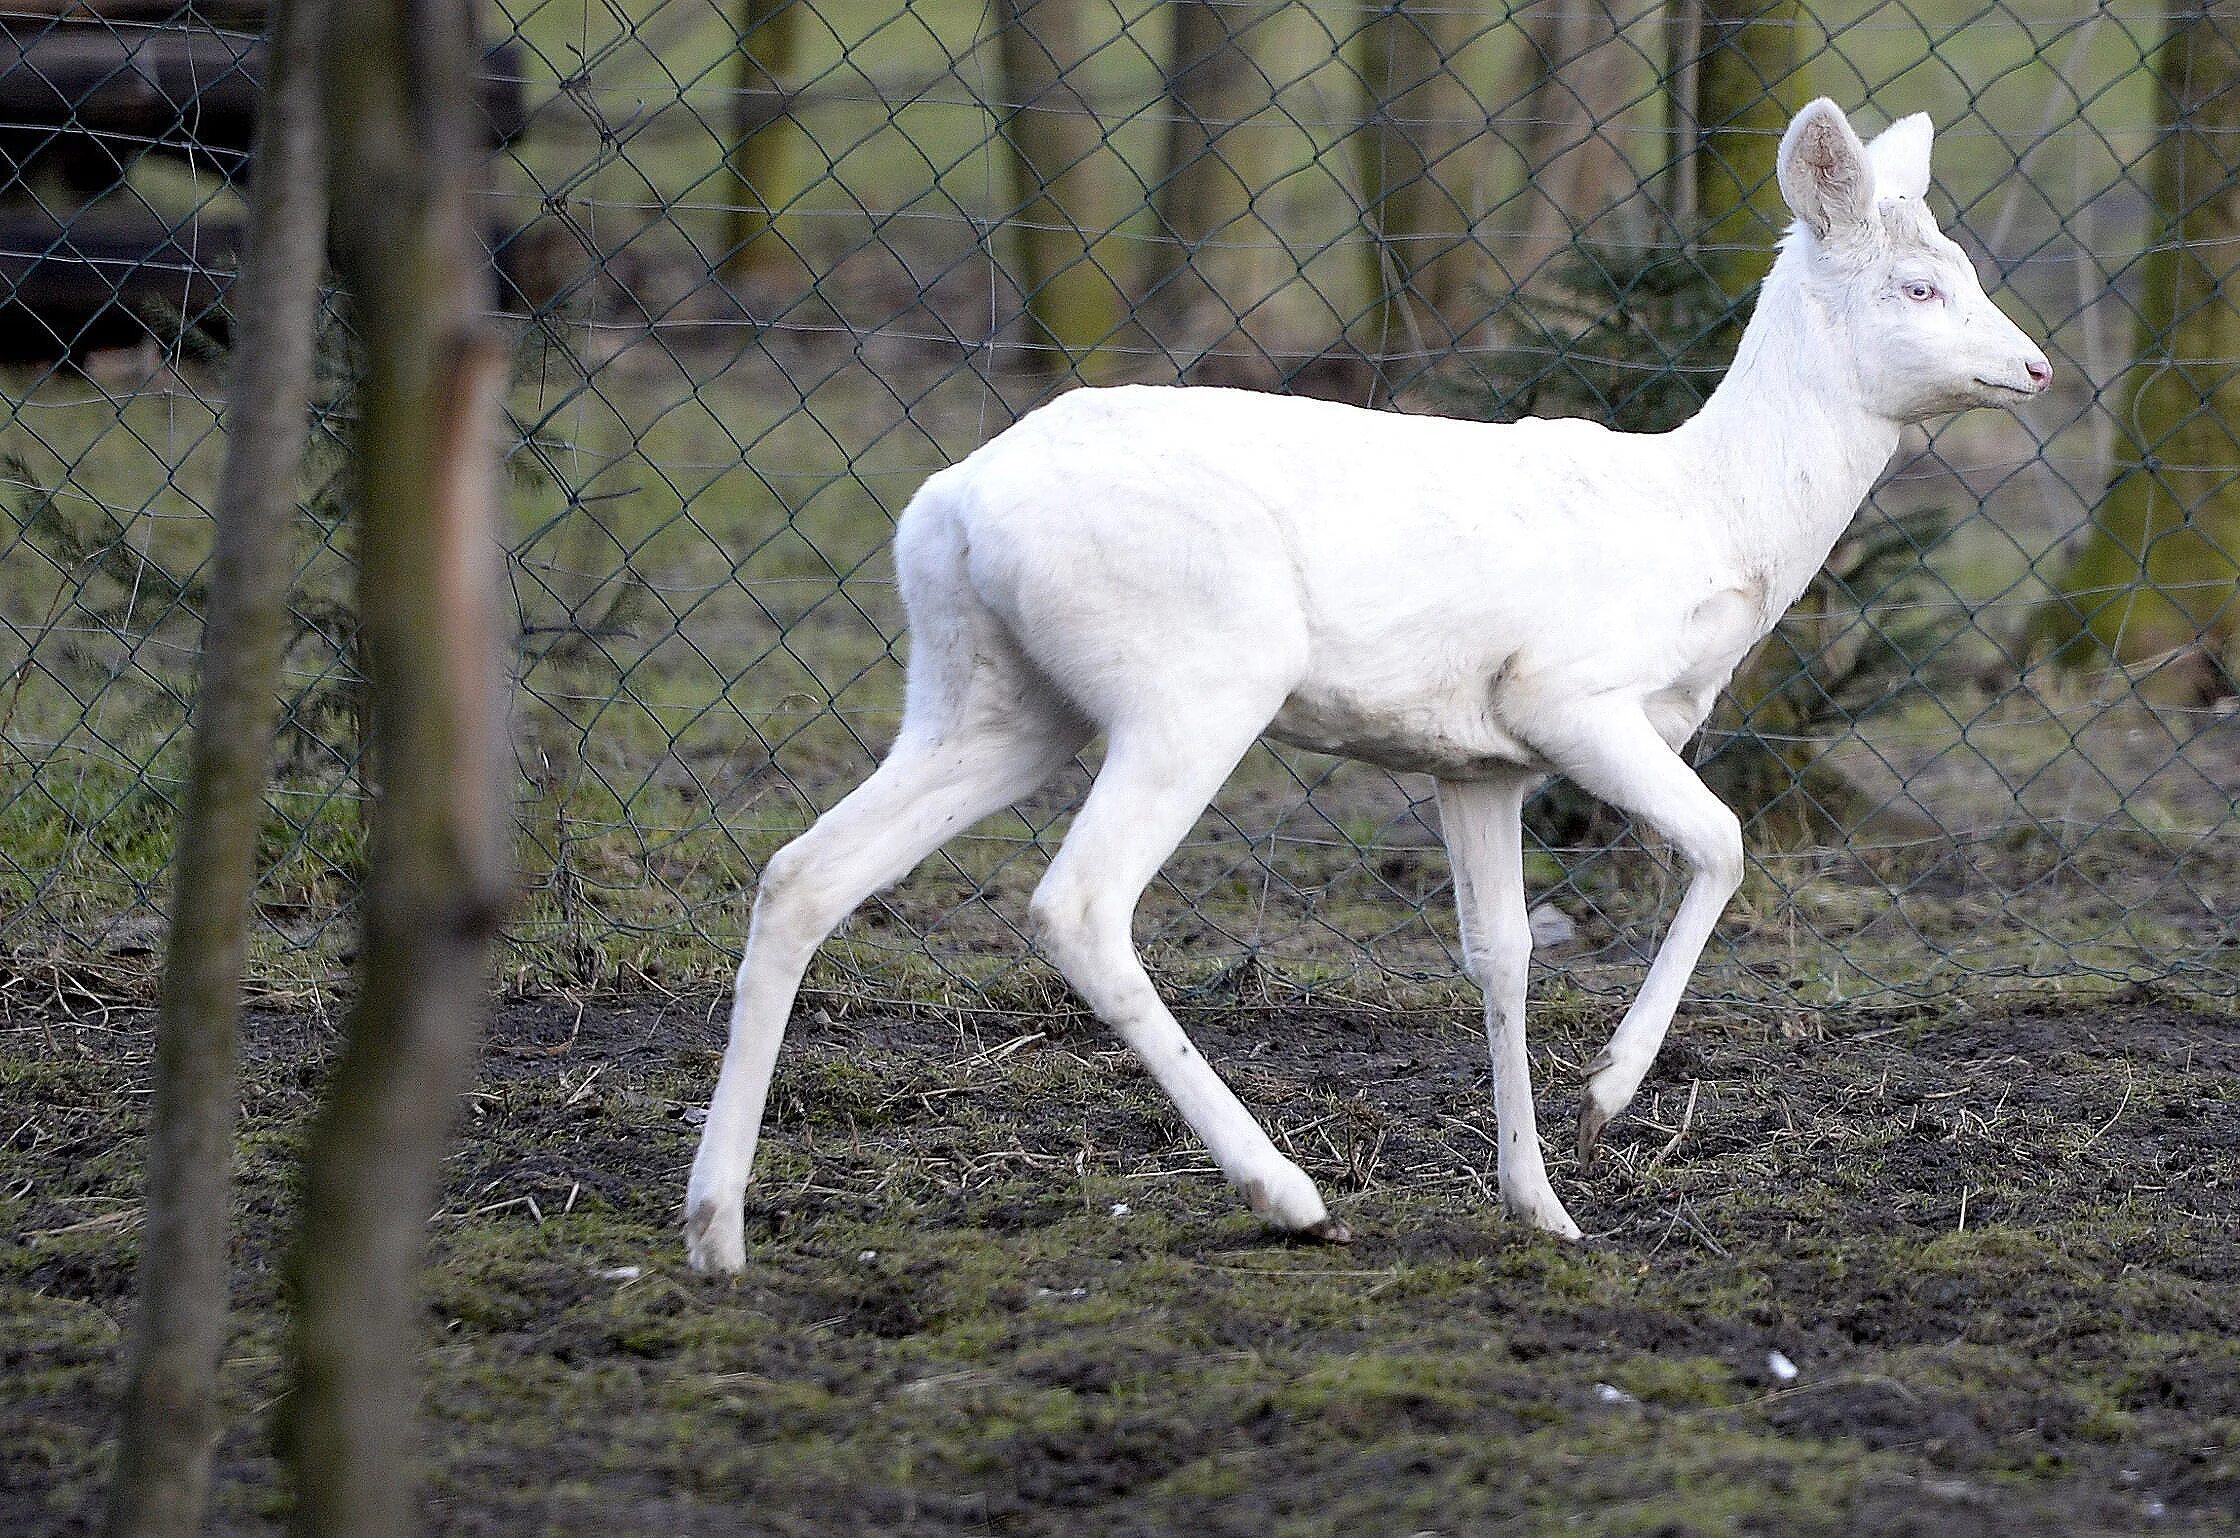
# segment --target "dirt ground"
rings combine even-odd
[[[1275,1010],[1196,1019],[1194,1034],[1361,1236],[1348,1250],[1287,1245],[1245,1217],[1154,1089],[1091,1023],[1075,1018],[900,1018],[809,1006],[782,1061],[740,1282],[686,1272],[673,1220],[720,1037],[713,1000],[502,1006],[434,1227],[428,1310],[429,1528],[444,1534],[2091,1534],[2240,1531],[2240,1019],[2135,997],[1972,1015],[1776,1018],[1696,1008],[1590,1178],[1556,1157],[1556,1183],[1591,1238],[1571,1247],[1506,1222],[1490,1196],[1493,1124],[1476,1021]],[[0,1533],[92,1532],[113,1420],[109,1399],[131,1284],[149,1020],[143,1011],[13,994],[0,1041]],[[220,1532],[277,1532],[285,1509],[266,1424],[280,1382],[276,1275],[300,1133],[336,1029],[323,1015],[262,1011],[250,1026],[235,1342],[226,1373],[234,1429],[220,1450]],[[1569,1129],[1577,1064],[1613,1023],[1612,1008],[1555,1001],[1537,1032],[1545,1128]]]

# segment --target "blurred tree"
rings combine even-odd
[[[277,0],[271,11],[268,74],[254,149],[247,251],[228,303],[238,329],[227,394],[228,449],[216,504],[186,807],[178,827],[171,918],[160,997],[139,1290],[106,1531],[114,1538],[194,1534],[202,1528],[218,1422],[217,1373],[228,1316],[230,1167],[236,1095],[236,1048],[246,925],[273,746],[286,602],[296,549],[290,537],[305,446],[327,208],[319,66],[327,0]]]
[[[1273,386],[1282,382],[1308,337],[1297,258],[1263,198],[1289,169],[1282,123],[1275,110],[1278,87],[1290,72],[1294,35],[1309,13],[1285,0],[1172,0],[1174,35],[1167,76],[1168,120],[1162,184],[1155,195],[1161,239],[1152,249],[1145,288],[1157,338],[1195,378]]]
[[[734,285],[807,283],[811,271],[799,253],[795,206],[812,178],[808,169],[816,148],[795,117],[787,86],[797,62],[800,26],[808,0],[739,0],[731,147],[724,166],[730,183],[723,200],[730,212],[721,276]]]
[[[1522,289],[1553,277],[1552,260],[1581,240],[1602,247],[1636,244],[1645,231],[1610,214],[1636,201],[1640,179],[1624,144],[1635,108],[1648,97],[1648,58],[1631,32],[1646,24],[1651,13],[1636,7],[1617,8],[1600,0],[1568,0],[1554,8],[1526,12],[1523,28],[1535,77],[1525,108],[1530,130],[1525,166],[1523,235],[1502,248],[1510,288]]]
[[[1387,0],[1355,36],[1355,66],[1367,93],[1365,119],[1358,137],[1363,208],[1373,231],[1371,293],[1381,297],[1372,348],[1379,354],[1444,352],[1474,335],[1487,308],[1485,276],[1491,265],[1479,231],[1485,212],[1480,186],[1488,169],[1478,146],[1487,135],[1485,110],[1456,68],[1456,59],[1490,24],[1467,6],[1416,0]]]
[[[476,230],[482,163],[469,86],[475,53],[468,0],[338,6],[325,63],[333,158],[335,255],[366,347],[354,452],[361,524],[358,604],[371,703],[374,802],[357,997],[307,1153],[301,1225],[291,1260],[296,1311],[285,1441],[297,1490],[292,1529],[319,1538],[397,1538],[419,1525],[411,1461],[422,1318],[416,1286],[445,1138],[467,1079],[488,986],[488,949],[509,889],[505,707],[496,623],[502,549],[496,514],[495,459],[503,354],[487,323],[492,274]]]
[[[1112,14],[1099,0],[998,0],[999,48],[1004,98],[1001,138],[1009,148],[1014,181],[1009,270],[1026,310],[1035,367],[1092,380],[1109,375],[1115,362],[1108,348],[1127,316],[1129,306],[1102,253],[1112,158],[1097,111],[1081,89],[1081,71],[1108,33],[1102,22]]]
[[[1790,220],[1777,183],[1776,164],[1780,138],[1800,103],[1803,14],[1794,0],[1682,0],[1692,8],[1683,33],[1698,44],[1695,57],[1676,61],[1675,78],[1695,85],[1694,101],[1676,103],[1675,120],[1693,129],[1691,202],[1695,212],[1702,261],[1731,301],[1746,296],[1771,266],[1772,247]]]
[[[1746,319],[1742,305],[1770,268],[1776,242],[1791,220],[1776,177],[1780,139],[1800,102],[1803,12],[1792,0],[1679,0],[1667,34],[1675,43],[1672,71],[1678,168],[1687,190],[1673,199],[1675,221],[1692,248],[1696,263],[1726,303],[1698,334],[1731,349]],[[1771,755],[1741,755],[1736,762],[1783,765],[1802,774],[1801,750],[1817,756],[1816,735],[1803,729],[1812,700],[1829,696],[1778,631],[1746,658],[1722,696],[1714,722],[1760,743],[1788,736],[1792,745]],[[1802,793],[1797,805],[1814,806],[1815,794]]]
[[[2115,413],[2122,436],[2114,482],[2094,515],[2085,543],[2056,582],[2057,596],[2037,615],[2036,633],[2070,669],[2118,664],[2147,670],[2140,687],[2152,697],[2180,703],[2199,703],[2240,688],[2240,378],[2240,150],[2240,3],[2172,5],[2156,65],[2162,132],[2148,158],[2153,233],[2144,255],[2134,362]]]

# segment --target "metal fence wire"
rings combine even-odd
[[[512,929],[517,972],[544,983],[715,977],[740,940],[759,862],[866,774],[897,723],[904,646],[888,541],[917,484],[1061,389],[1119,381],[1224,383],[1477,417],[1572,413],[1651,430],[1684,417],[1719,377],[1781,223],[1772,150],[1793,107],[1831,94],[1868,130],[1914,110],[1938,122],[1936,209],[2057,367],[2054,392],[2015,415],[1978,410],[1916,429],[1818,583],[1742,673],[1692,753],[1745,818],[1753,873],[1714,946],[1702,986],[1738,998],[1888,1002],[2076,976],[2236,988],[2235,720],[2240,212],[2240,7],[1857,0],[1838,6],[1384,0],[506,0],[486,11],[495,302],[518,341],[508,466],[523,894]],[[225,314],[265,18],[248,0],[0,0],[0,494],[0,945],[16,956],[144,953],[158,944],[222,434]],[[1454,976],[1458,952],[1428,783],[1304,753],[1257,748],[1148,894],[1137,931],[1168,978],[1231,998],[1252,978],[1389,999]],[[329,317],[254,964],[267,975],[327,975],[344,955],[366,807],[344,446],[354,386],[347,316]],[[983,1000],[1028,978],[1023,904],[1087,779],[1079,768],[1049,792],[978,828],[854,920],[829,960],[859,988]],[[1621,821],[1557,784],[1533,802],[1528,873],[1541,960],[1590,988],[1634,976],[1680,874]]]

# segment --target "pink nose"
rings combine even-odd
[[[2033,385],[2041,392],[2049,386],[2052,375],[2052,371],[2049,363],[2042,359],[2031,359],[2026,364],[2026,372]]]

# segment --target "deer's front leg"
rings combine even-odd
[[[1578,1150],[1582,1169],[1592,1161],[1602,1130],[1631,1102],[1657,1055],[1689,979],[1720,915],[1742,881],[1744,856],[1739,822],[1635,708],[1619,705],[1575,716],[1547,741],[1536,742],[1581,788],[1640,819],[1667,839],[1691,868],[1690,884],[1642,988],[1610,1042],[1589,1066],[1578,1129]]]
[[[1484,993],[1498,1127],[1498,1177],[1504,1205],[1512,1215],[1563,1238],[1577,1239],[1581,1232],[1551,1188],[1538,1138],[1525,1036],[1525,1013],[1531,936],[1524,892],[1521,808],[1535,776],[1521,771],[1492,780],[1437,784],[1443,836],[1448,847],[1467,966]]]

